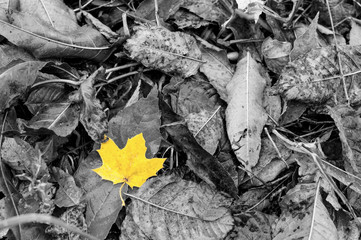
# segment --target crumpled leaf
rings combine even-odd
[[[4,111],[7,108],[16,103],[18,99],[24,100],[28,94],[28,91],[37,78],[40,70],[47,64],[47,62],[33,61],[27,61],[29,62],[20,63],[12,67],[1,73],[0,78],[0,112]]]
[[[248,15],[252,16],[254,21],[257,22],[259,18],[259,17],[262,13],[262,8],[258,5],[264,5],[265,2],[261,0],[236,0],[239,9],[240,9],[244,10]]]
[[[147,150],[146,155],[148,158],[152,158],[158,151],[162,137],[159,130],[161,125],[158,95],[157,87],[154,87],[146,98],[142,98],[135,103],[125,108],[109,121],[109,137],[121,148],[125,147],[127,140],[141,133],[142,133],[146,141]]]
[[[99,75],[103,74],[104,69],[102,68],[97,70],[81,84],[79,89],[83,102],[81,109],[80,116],[80,122],[82,123],[88,134],[94,141],[99,142],[104,138],[104,134],[106,134],[108,127],[108,120],[99,100],[96,97],[96,93],[94,85],[95,80]]]
[[[80,57],[97,61],[105,61],[113,51],[108,42],[98,31],[86,25],[82,26],[78,26],[74,12],[69,8],[60,0],[53,1],[44,0],[42,1],[23,1],[20,12],[19,9],[12,9],[9,13],[6,8],[0,8],[0,19],[1,35],[7,38],[10,42],[31,52],[37,58],[65,57],[69,58]]]
[[[128,184],[131,188],[136,187],[140,187],[150,176],[156,176],[156,173],[161,169],[166,158],[155,158],[149,159],[145,157],[146,150],[145,141],[142,132],[129,140],[123,149],[119,149],[112,139],[109,138],[106,142],[101,144],[101,148],[97,150],[103,161],[103,166],[92,170],[102,177],[102,179],[111,181],[115,184],[124,182]],[[120,190],[120,197],[121,195],[121,188]],[[123,199],[123,206],[125,205]]]
[[[133,194],[132,203],[127,210],[127,215],[122,226],[122,234],[120,239],[145,239],[144,236],[148,239],[205,239],[223,239],[233,227],[233,218],[228,209],[232,200],[225,197],[209,188],[207,184],[197,184],[191,181],[186,181],[174,175],[170,175],[151,179],[147,181],[144,185]]]
[[[318,189],[314,183],[297,184],[293,189],[289,190],[281,203],[282,213],[275,225],[273,231],[274,236],[273,240],[309,239],[316,240],[338,240],[338,234],[335,225],[331,219],[327,210],[322,201],[322,199]]]
[[[122,206],[119,202],[120,201],[119,190],[119,184],[115,185],[108,181],[102,181],[99,175],[95,173],[92,169],[101,166],[101,158],[97,152],[93,151],[88,156],[88,157],[81,162],[74,176],[77,182],[79,182],[81,187],[85,192],[86,208],[86,214],[85,212],[86,219],[87,231],[88,233],[101,239],[105,239],[117,218]]]
[[[320,104],[325,102],[335,96],[337,96],[339,103],[345,102],[345,98],[344,89],[339,78],[330,79],[321,81],[322,79],[335,76],[340,75],[339,68],[339,64],[337,60],[335,48],[332,46],[322,48],[314,49],[305,55],[289,63],[284,69],[275,87],[277,92],[281,94],[286,100],[297,100],[305,103],[314,104]],[[360,45],[356,46],[339,46],[338,53],[342,66],[343,74],[351,73],[359,70],[359,66],[358,64],[361,60],[360,49],[361,51]],[[357,104],[360,101],[355,94],[354,100],[352,96],[353,91],[358,90],[351,88],[356,88],[359,76],[354,75],[352,76],[346,77],[346,89],[350,89],[351,103]],[[352,87],[350,86],[351,82],[355,82]]]
[[[289,42],[280,41],[276,39],[272,39],[271,37],[268,37],[263,41],[262,46],[262,53],[265,59],[268,68],[272,71],[279,74],[282,70],[285,65],[289,62],[289,56],[292,46],[293,45]]]
[[[180,75],[184,77],[188,77],[197,73],[201,63],[200,56],[201,58],[201,52],[198,47],[195,39],[191,36],[182,32],[172,32],[162,27],[155,27],[137,26],[134,28],[135,34],[125,43],[124,48],[130,52],[130,57],[140,62],[147,67],[161,70],[167,73]]]
[[[263,92],[266,85],[265,79],[260,75],[259,70],[260,66],[255,62],[249,54],[246,57],[240,60],[237,65],[237,69],[231,81],[227,86],[227,90],[228,96],[227,100],[228,104],[226,111],[226,120],[228,137],[231,143],[234,152],[240,162],[249,170],[257,164],[261,147],[261,135],[263,128],[267,121],[267,115],[263,107]]]
[[[58,207],[71,207],[79,204],[83,193],[81,189],[77,186],[73,177],[68,173],[59,168],[53,167],[53,172],[52,172],[55,179],[59,185],[59,189],[57,190],[54,202]]]

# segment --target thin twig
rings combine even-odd
[[[135,75],[141,72],[137,71],[133,71],[122,75],[120,75],[118,76],[108,80],[106,84],[109,84],[119,80],[130,76]],[[149,70],[151,69],[147,69],[143,70],[143,72],[151,71]]]
[[[246,210],[245,211],[245,212],[249,212],[256,208],[258,206],[269,197],[272,193],[276,191],[279,187],[280,186],[288,179],[289,175],[293,174],[292,173],[288,173],[288,175],[285,175],[284,179],[282,180],[284,181],[282,181],[267,194],[259,201],[251,207]],[[235,215],[237,215],[236,213]]]
[[[73,11],[76,12],[81,10],[93,2],[95,0],[89,0],[88,2],[83,5],[81,5],[81,1],[79,1],[79,8],[74,9]]]
[[[155,23],[144,18],[142,18],[136,15],[136,13],[130,13],[129,11],[125,11],[122,9],[118,7],[116,8],[123,13],[125,13],[132,18],[141,22],[143,22],[151,25],[155,25]]]
[[[195,138],[201,131],[208,123],[217,113],[221,107],[220,105],[215,111],[207,120],[200,128],[196,133],[194,136]]]
[[[309,234],[308,239],[313,239],[312,236],[314,228],[315,220],[315,219],[317,215],[315,213],[317,209],[317,201],[320,195],[319,196],[320,186],[320,179],[318,179],[317,184],[315,196],[314,200],[314,204],[312,214],[311,225]]]
[[[45,11],[50,23],[55,30],[55,27],[53,23],[52,19],[43,1],[44,0],[40,0],[40,2],[42,5]]]
[[[119,66],[118,66],[111,68],[105,70],[105,74],[106,74],[117,71],[128,68],[132,67],[137,66],[140,64],[138,63],[130,63],[128,64],[123,65]]]
[[[277,146],[273,140],[270,134],[269,133],[268,129],[265,127],[264,129],[267,136],[271,142],[279,157],[285,164],[288,170],[289,166],[288,164],[281,154]]]
[[[32,85],[31,87],[32,89],[46,84],[57,83],[64,83],[69,84],[74,86],[78,86],[82,84],[84,82],[82,81],[75,81],[67,79],[50,79],[52,80],[47,80],[40,82],[38,82]]]
[[[342,65],[339,52],[339,49],[336,36],[335,29],[331,12],[329,2],[329,0],[326,0],[326,2],[330,19],[332,31],[333,31],[333,35],[335,43],[337,59],[339,67],[339,70],[342,77],[343,88],[345,93],[345,97],[347,101],[348,105],[350,105],[350,100],[348,94],[345,78],[344,74],[343,73]]]
[[[14,226],[21,224],[30,223],[34,222],[48,224],[57,225],[62,227],[70,231],[78,234],[87,238],[91,240],[99,240],[99,238],[97,238],[89,234],[82,231],[78,228],[67,223],[59,219],[49,215],[41,214],[31,213],[29,214],[24,214],[17,216],[5,219],[1,221],[0,222],[0,229],[2,229]]]
[[[340,75],[335,75],[337,76],[333,76],[325,78],[313,80],[312,82],[319,82],[323,81],[332,80],[343,77]],[[361,70],[357,70],[359,71],[356,71],[342,75],[345,77],[355,75],[361,73]]]
[[[158,27],[161,26],[160,23],[158,12],[159,12],[158,7],[158,1],[156,0],[154,0],[155,14],[156,23]]]
[[[127,193],[122,193],[125,195],[129,197],[133,198],[150,205],[157,208],[161,209],[165,211],[171,212],[176,214],[185,216],[190,218],[199,219],[198,217],[190,215],[175,211],[176,210],[169,209],[159,205],[155,204],[144,199],[138,197],[134,195]],[[208,220],[202,219],[203,221],[207,221]],[[211,219],[210,221],[212,221]]]

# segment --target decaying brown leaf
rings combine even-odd
[[[62,0],[50,1],[46,0],[44,6],[40,3],[44,1],[22,1],[21,9],[13,9],[7,12],[7,8],[0,8],[0,25],[2,30],[1,35],[17,46],[24,48],[31,52],[35,57],[40,58],[60,57],[71,58],[78,57],[100,61],[106,60],[113,51],[108,41],[104,38],[100,32],[93,28],[88,26],[79,26],[76,19],[74,12],[64,4]]]
[[[196,43],[196,40],[191,36],[182,32],[172,32],[162,27],[155,27],[138,26],[134,27],[135,33],[130,39],[128,39],[124,47],[129,51],[130,57],[140,62],[147,67],[161,70],[167,73],[180,75],[184,77],[188,77],[196,74],[202,61],[200,58],[201,57],[201,53]]]
[[[307,54],[291,62],[284,68],[277,85],[277,91],[287,100],[296,100],[307,103],[319,104],[324,103],[333,97],[337,97],[338,102],[345,102],[345,96],[344,87],[339,77],[334,76],[340,76],[339,64],[337,58],[340,58],[343,74],[350,74],[360,69],[359,62],[361,61],[360,46],[340,46],[337,52],[334,47],[330,46],[322,48],[313,49]],[[355,84],[357,85],[358,74],[352,76],[346,77],[346,89],[353,88]],[[347,94],[352,95],[352,92]]]
[[[127,210],[127,215],[122,227],[122,235],[120,239],[125,240],[131,238],[144,239],[143,236],[154,239],[206,239],[223,239],[233,227],[233,218],[226,206],[229,206],[230,200],[209,188],[207,184],[196,184],[191,181],[186,181],[173,175],[149,179],[145,184],[132,194],[128,194],[132,199],[132,203]]]
[[[288,192],[281,204],[283,211],[277,222],[273,230],[274,240],[308,239],[313,240],[334,240],[338,239],[338,234],[335,225],[331,219],[325,206],[322,201],[321,196],[319,192],[319,188],[316,188],[316,184],[308,184],[299,184]]]

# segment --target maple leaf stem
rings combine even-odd
[[[121,186],[119,191],[120,193],[120,197],[122,202],[122,206],[125,206],[125,202],[122,196],[122,189],[125,184],[127,183],[125,181]]]

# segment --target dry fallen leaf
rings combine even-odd
[[[258,163],[259,155],[261,148],[261,134],[268,117],[263,107],[263,92],[266,85],[265,79],[259,73],[260,66],[249,54],[237,63],[237,69],[232,79],[227,85],[226,89],[228,94],[226,114],[227,129],[228,137],[232,145],[232,148],[237,158],[245,167],[249,172]]]
[[[281,203],[282,213],[278,220],[276,222],[273,230],[274,240],[282,239],[283,240],[299,239],[320,240],[330,240],[339,239],[336,227],[329,214],[327,209],[323,203],[318,185],[314,183],[304,183],[296,185],[293,189],[288,191]]]
[[[97,150],[103,161],[103,166],[92,170],[102,177],[102,179],[111,181],[115,184],[124,182],[120,190],[120,198],[121,196],[123,207],[125,204],[121,194],[121,190],[126,182],[131,188],[136,187],[140,187],[150,176],[156,176],[156,172],[163,167],[163,163],[167,159],[163,158],[158,158],[146,159],[145,154],[147,149],[145,145],[145,141],[142,132],[129,140],[123,149],[119,149],[112,139],[109,138],[106,142],[101,144],[101,148]]]
[[[127,42],[124,47],[129,53],[130,57],[141,63],[145,66],[149,68],[161,70],[166,73],[175,74],[185,77],[189,77],[197,73],[202,61],[201,59],[201,52],[194,37],[182,32],[172,32],[162,27],[155,27],[137,26],[134,27],[135,33]]]
[[[234,219],[229,209],[232,199],[227,197],[216,191],[204,182],[199,184],[194,182],[185,180],[175,174],[150,179],[140,188],[132,192],[132,202],[127,209],[126,217],[121,228],[122,233],[119,240],[132,239],[157,239],[178,240],[197,239],[208,240],[223,239],[231,231],[234,226]]]

